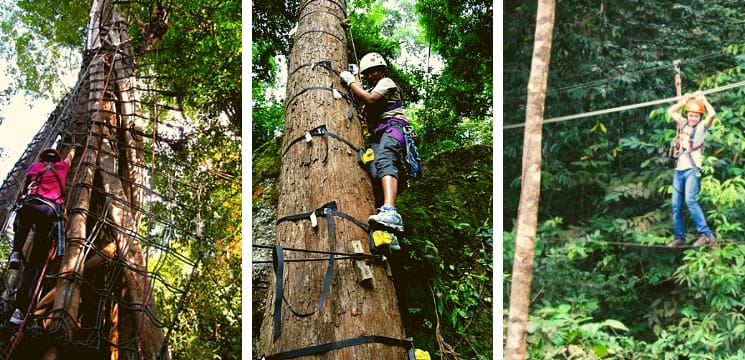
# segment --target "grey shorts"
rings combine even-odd
[[[380,179],[384,176],[389,175],[393,176],[399,179],[399,173],[403,166],[402,157],[404,147],[396,137],[388,132],[382,133],[378,142],[373,142],[370,146],[374,152],[374,160],[370,168],[370,172],[373,179]],[[398,126],[399,131],[403,132]]]

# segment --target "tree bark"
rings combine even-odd
[[[540,194],[542,125],[546,90],[549,68],[555,8],[555,0],[541,0],[538,4],[536,22],[535,41],[528,90],[525,133],[524,137],[522,182],[518,213],[515,252],[513,263],[509,310],[509,318],[505,357],[510,360],[521,360],[526,358],[527,330],[527,322],[529,310],[531,286],[533,276],[532,272],[538,209]]]
[[[321,67],[301,66],[310,63],[329,60],[336,71],[345,70],[348,62],[345,34],[339,19],[346,18],[345,2],[325,0],[307,0],[302,4],[293,48],[288,61],[291,75],[288,80],[283,148],[287,148],[292,140],[321,125],[327,125],[329,131],[358,146],[363,144],[361,124],[355,118],[348,120],[349,101],[335,98],[331,90],[306,90],[312,86],[331,87],[349,96],[337,75]],[[382,266],[372,265],[373,278],[371,286],[363,287],[356,281],[353,261],[348,260],[335,261],[330,291],[324,306],[318,312],[306,317],[295,316],[283,302],[281,316],[281,333],[275,342],[273,321],[276,283],[272,278],[259,344],[260,352],[267,355],[369,335],[385,336],[398,339],[405,338],[393,283]],[[283,158],[280,180],[278,217],[313,211],[332,201],[337,202],[338,210],[366,223],[368,217],[375,209],[370,177],[357,163],[357,155],[349,146],[333,138],[316,136],[308,143],[302,141],[290,146]],[[314,310],[321,293],[326,270],[326,262],[286,262],[283,282],[284,296],[289,304],[300,313]],[[284,247],[326,251],[330,250],[330,240],[325,217],[319,217],[316,229],[306,220],[282,222],[277,225],[276,243]],[[315,359],[407,359],[405,348],[375,343],[352,346],[309,357]],[[351,241],[360,240],[368,254],[367,233],[349,220],[334,217],[337,252],[350,252]],[[284,251],[286,259],[308,258],[312,254]]]
[[[46,330],[58,333],[64,341],[81,341],[76,336],[81,329],[92,328],[108,339],[98,344],[100,352],[108,353],[110,358],[169,359],[167,351],[161,355],[164,339],[162,328],[157,325],[158,313],[148,281],[141,240],[140,223],[144,183],[144,143],[140,135],[146,126],[139,105],[139,96],[134,85],[135,70],[128,33],[129,13],[127,9],[108,0],[93,0],[91,6],[86,53],[78,80],[60,114],[67,128],[61,130],[64,154],[73,145],[76,150],[67,187],[66,251],[59,265],[59,275],[56,286],[43,293],[36,309],[36,314],[48,314],[44,323]],[[48,347],[43,358],[56,359],[59,355],[59,342]],[[97,290],[82,285],[86,283],[111,291],[103,299]],[[104,268],[103,263],[115,264]]]

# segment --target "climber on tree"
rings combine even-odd
[[[402,105],[402,91],[392,79],[385,76],[387,64],[380,54],[371,51],[360,59],[360,72],[373,87],[370,91],[366,91],[351,72],[345,71],[340,73],[341,79],[354,95],[364,103],[370,137],[369,141],[372,154],[368,150],[367,157],[363,156],[363,162],[371,161],[370,172],[373,179],[376,207],[379,207],[377,214],[371,215],[368,219],[371,225],[377,225],[390,230],[403,232],[403,221],[395,206],[399,185],[403,185],[404,181],[399,181],[400,177],[404,170],[402,161],[405,148],[404,127],[410,126],[405,117]],[[390,246],[397,251],[398,247],[394,237],[394,245]]]
[[[703,95],[695,94],[696,95],[686,94],[681,101],[671,106],[667,111],[670,117],[676,121],[678,129],[678,134],[675,153],[676,161],[676,166],[673,179],[672,208],[674,239],[668,246],[673,247],[685,246],[685,221],[682,209],[684,201],[695,224],[698,236],[692,246],[697,247],[710,245],[714,239],[713,233],[707,224],[704,213],[697,200],[697,196],[701,183],[701,168],[703,157],[703,146],[706,133],[716,116],[716,111]],[[685,117],[681,114],[681,110],[685,105]]]
[[[44,263],[53,244],[50,233],[55,224],[61,226],[61,207],[64,201],[63,196],[67,175],[74,153],[74,149],[69,152],[67,156],[63,161],[60,152],[52,147],[41,152],[39,159],[30,166],[25,175],[24,187],[27,191],[22,198],[22,202],[14,223],[14,238],[13,249],[10,255],[9,264],[9,269],[20,269],[23,258],[22,250],[31,228],[35,226],[33,245],[15,296],[15,309],[9,321],[17,325],[21,324],[33,297]]]

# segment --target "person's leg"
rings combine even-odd
[[[713,239],[713,234],[707,223],[705,214],[697,200],[697,196],[700,190],[701,176],[700,171],[693,169],[692,171],[688,172],[685,181],[684,200],[694,222],[698,235],[697,241],[692,246],[699,246],[708,245]]]
[[[384,194],[382,184],[382,176],[378,172],[377,168],[375,165],[375,160],[374,160],[368,164],[372,181],[372,185],[374,197],[375,207],[378,208],[382,207],[384,203]],[[373,150],[377,157],[380,150],[379,143],[371,143],[369,147]]]
[[[14,222],[14,236],[13,247],[12,251],[22,251],[23,247],[25,243],[31,228],[33,224],[34,214],[34,210],[28,206],[24,206],[19,209]]]
[[[401,217],[397,212],[395,207],[398,188],[399,165],[400,159],[399,155],[403,147],[399,140],[393,135],[389,133],[384,133],[381,137],[375,155],[375,160],[373,161],[374,173],[378,178],[380,182],[383,195],[383,204],[379,209],[378,213],[369,217],[370,224],[375,224],[397,231],[403,231],[403,223]]]
[[[26,314],[35,292],[37,284],[41,276],[42,269],[47,259],[48,255],[53,243],[50,234],[56,218],[55,212],[46,205],[32,206],[36,226],[33,245],[28,259],[28,263],[24,270],[21,281],[16,293],[15,306],[21,313]]]
[[[677,246],[685,244],[685,220],[682,209],[684,196],[683,195],[685,187],[684,171],[674,171],[672,186],[672,198],[671,202],[672,210],[673,230],[674,238],[673,243],[669,244],[672,246]]]
[[[381,180],[383,192],[384,201],[384,205],[389,205],[395,207],[398,187],[398,179],[391,175],[384,175]]]

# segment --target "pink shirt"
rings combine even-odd
[[[29,195],[38,195],[48,199],[54,201],[58,204],[62,204],[64,200],[62,196],[65,186],[67,175],[70,165],[64,161],[60,161],[49,165],[51,167],[47,170],[47,165],[43,162],[34,162],[26,172],[26,177],[38,183],[30,189]],[[41,174],[40,179],[38,174]]]

